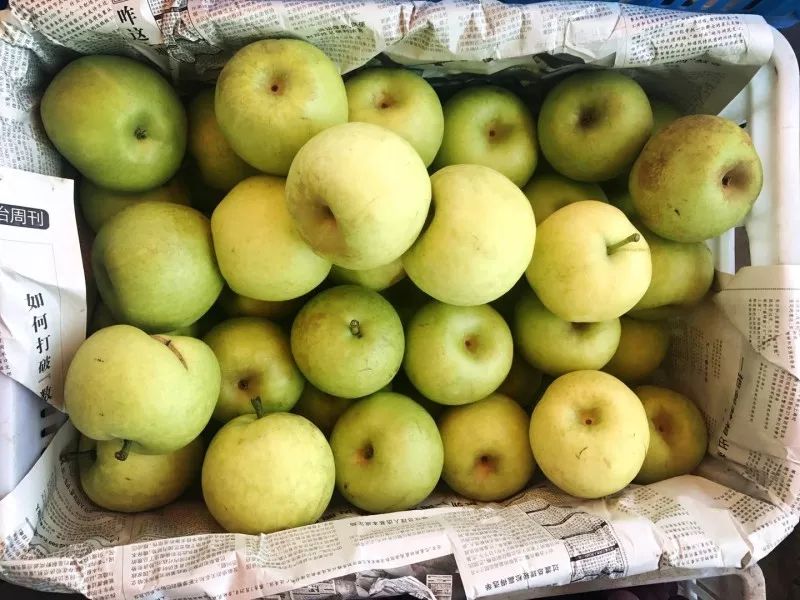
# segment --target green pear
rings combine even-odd
[[[120,191],[144,191],[162,185],[176,173],[183,158],[186,144],[186,115],[176,91],[159,73],[141,62],[122,56],[97,55],[81,57],[71,62],[54,77],[42,96],[40,111],[45,131],[60,153],[83,175],[102,187]]]
[[[219,365],[211,349],[202,341],[188,337],[152,336],[129,325],[113,325],[96,332],[81,344],[68,368],[64,389],[65,408],[74,426],[87,437],[100,441],[115,441],[120,451],[118,458],[123,461],[131,445],[134,451],[153,454],[173,452],[185,446],[198,436],[210,419],[220,391],[221,374]]]
[[[360,71],[345,83],[348,101],[349,121],[368,122],[387,128],[407,140],[418,153],[426,166],[430,165],[441,145],[444,128],[444,118],[440,101],[433,87],[419,75],[407,69],[395,68],[368,68]]]
[[[714,278],[714,256],[704,242],[685,243],[675,242],[661,237],[643,227],[638,227],[650,247],[652,270],[651,282],[644,295],[631,310],[630,315],[639,318],[652,318],[658,315],[669,316],[679,314],[684,310],[700,302],[709,290]]]
[[[165,331],[191,324],[204,315],[215,302],[224,284],[214,254],[208,219],[190,207],[160,202],[145,202],[127,208],[103,226],[94,241],[92,252],[92,265],[100,295],[116,319],[151,331]]]
[[[222,372],[222,383],[218,401],[213,415],[216,420],[228,421],[237,416],[254,412],[251,400],[254,396],[260,397],[264,412],[290,411],[299,398],[305,382],[291,355],[288,335],[277,325],[265,319],[254,317],[240,317],[224,321],[211,329],[203,339],[213,351],[219,362]]]
[[[194,159],[203,183],[212,188],[226,192],[244,179],[258,172],[235,153],[221,131],[214,112],[214,89],[206,89],[197,94],[190,103],[188,110],[188,153]]]
[[[81,485],[88,498],[103,509],[128,513],[152,510],[163,506],[175,500],[199,477],[205,447],[199,437],[180,449],[162,454],[145,454],[134,451],[129,452],[126,460],[120,461],[115,456],[120,447],[116,441],[94,441],[82,435],[79,446],[79,473]]]
[[[433,301],[418,311],[411,320],[407,328],[406,351],[403,363],[404,370],[414,387],[430,400],[447,405],[457,405],[471,403],[485,397],[498,388],[509,373],[513,355],[513,342],[510,329],[502,317],[489,304],[467,307],[455,306]]]
[[[450,165],[469,164],[486,166],[504,175],[519,187],[523,186],[530,178],[536,168],[538,157],[536,134],[536,125],[530,110],[520,98],[510,91],[500,87],[487,85],[467,88],[457,92],[444,103],[444,134],[440,148],[432,166],[433,172]]]
[[[577,182],[555,173],[535,174],[522,190],[530,202],[532,207],[537,225],[541,223],[554,212],[570,203],[585,200],[607,201],[606,193],[595,183]]]
[[[531,291],[522,297],[517,306],[515,317],[514,338],[522,354],[529,363],[549,375],[558,376],[571,371],[590,369],[600,369],[612,358],[619,343],[621,331],[620,320],[615,318],[594,322],[572,322],[562,319],[548,310]]]
[[[750,211],[761,190],[763,179],[762,164],[748,134],[734,122],[717,116],[707,115],[691,115],[677,119],[664,128],[649,141],[636,161],[630,174],[629,187],[636,211],[646,227],[662,237],[681,242],[698,242],[715,237],[740,223]]]
[[[152,201],[157,202],[168,202],[185,205],[189,205],[189,193],[186,185],[179,175],[163,185],[144,192],[123,192],[106,189],[98,186],[85,177],[81,179],[78,191],[78,201],[85,219],[93,231],[98,232],[103,224],[125,208],[137,203]]]
[[[402,323],[392,305],[378,293],[359,286],[346,285],[331,288],[315,296],[301,309],[293,323],[291,331],[291,349],[300,370],[313,385],[323,391],[339,397],[356,398],[375,392],[390,382],[402,364],[405,343]]]
[[[543,154],[556,171],[574,180],[590,182],[609,180],[627,171],[650,136],[653,125],[653,115],[649,100],[639,84],[626,75],[610,70],[577,72],[558,83],[545,97],[538,117],[538,135]]]
[[[339,419],[333,429],[330,442],[335,461],[337,490],[349,501],[360,509],[375,513],[399,511],[411,508],[426,498],[433,490],[441,475],[443,463],[443,446],[435,421],[421,406],[406,396],[391,392],[380,392],[354,403]]]
[[[202,487],[204,499],[210,513],[223,528],[231,532],[257,535],[310,524],[319,519],[329,504],[335,484],[335,468],[332,452],[323,433],[307,419],[292,413],[244,414],[228,422],[215,435],[208,447],[202,467]]]
[[[275,175],[285,176],[297,152],[311,138],[328,127],[347,122],[348,112],[346,91],[337,66],[324,52],[308,42],[296,39],[265,39],[245,45],[226,63],[217,80],[215,95],[215,114],[220,128],[234,152],[258,170]]]

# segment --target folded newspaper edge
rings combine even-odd
[[[59,457],[76,443],[76,431],[67,423],[17,489],[0,501],[0,576],[42,590],[80,592],[92,598],[307,598],[409,595],[442,600],[539,593],[542,588],[605,577],[616,578],[661,570],[702,574],[751,565],[773,549],[798,521],[797,410],[800,400],[797,371],[800,271],[797,267],[762,267],[741,270],[723,291],[675,326],[673,347],[666,366],[672,385],[696,399],[709,423],[709,453],[697,476],[685,476],[646,486],[634,486],[602,500],[580,501],[542,482],[500,504],[480,504],[442,493],[431,496],[419,509],[386,515],[360,515],[348,507],[335,508],[318,524],[262,536],[223,533],[196,496],[147,514],[128,515],[99,511],[81,492],[74,462]],[[0,165],[54,176],[61,173],[59,162],[38,124],[35,104],[50,74],[76,53],[116,52],[147,58],[176,81],[212,81],[233,50],[254,39],[288,35],[305,38],[326,51],[345,73],[366,63],[412,65],[441,86],[492,76],[498,81],[515,81],[523,94],[536,98],[536,81],[586,64],[629,69],[650,90],[688,111],[719,112],[771,56],[773,35],[761,18],[726,15],[690,15],[601,2],[550,3],[508,6],[495,2],[260,2],[181,0],[159,3],[157,14],[146,0],[86,0],[78,13],[68,0],[19,0],[0,15]],[[772,312],[766,324],[751,315],[764,309]]]

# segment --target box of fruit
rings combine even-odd
[[[42,590],[77,591],[91,598],[351,598],[408,595],[433,600],[502,596],[541,597],[630,577],[668,580],[746,569],[770,552],[798,523],[800,293],[798,68],[785,40],[759,17],[676,13],[602,2],[315,2],[18,0],[0,15],[0,394],[0,417],[27,392],[70,416],[23,479],[0,502],[0,578]],[[14,443],[38,449],[40,424],[34,417],[13,430]]]

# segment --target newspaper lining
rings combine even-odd
[[[800,267],[766,267],[741,270],[718,295],[677,326],[668,366],[671,382],[699,402],[710,428],[709,455],[696,476],[685,476],[643,487],[634,486],[601,501],[579,501],[542,482],[502,504],[483,505],[446,495],[433,495],[417,510],[387,515],[359,515],[351,508],[332,509],[319,524],[269,535],[249,536],[221,532],[196,495],[152,513],[132,516],[99,511],[82,494],[73,463],[59,457],[75,443],[76,432],[66,424],[18,488],[0,501],[0,576],[14,582],[49,591],[78,591],[92,598],[274,598],[303,600],[408,594],[431,600],[546,593],[546,586],[686,568],[701,574],[751,565],[770,551],[796,525],[800,480],[797,476],[798,344],[800,336]],[[439,85],[491,75],[520,82],[535,97],[538,79],[589,65],[629,69],[650,90],[690,111],[719,112],[772,54],[772,34],[759,17],[670,13],[597,1],[507,6],[491,2],[394,3],[372,1],[256,2],[193,0],[86,0],[78,12],[68,0],[16,0],[0,17],[0,165],[50,175],[63,173],[36,117],[36,102],[50,74],[76,53],[116,52],[147,58],[176,81],[212,81],[233,50],[253,40],[284,35],[303,37],[323,48],[345,73],[365,64],[411,65]],[[59,285],[71,285],[81,300],[82,275],[59,273]],[[773,312],[767,323],[751,317],[760,307]],[[73,217],[61,216],[60,228]]]

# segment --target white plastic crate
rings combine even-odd
[[[751,265],[800,264],[800,131],[800,77],[797,60],[789,42],[774,29],[775,46],[772,58],[721,114],[736,120],[743,120],[762,160],[764,168],[764,184],[761,194],[746,224]],[[22,478],[38,457],[64,419],[63,415],[46,405],[31,392],[0,374],[0,498],[8,493]],[[680,581],[679,592],[693,600],[759,600],[765,597],[763,575],[757,566],[740,572],[722,572],[717,576],[700,579],[686,579],[691,573],[652,573],[631,578],[598,581],[539,590],[542,595],[566,594],[599,589],[617,588],[666,581]],[[734,274],[737,265],[735,231],[731,230],[710,243],[715,255],[717,270]],[[544,596],[526,594],[527,598]]]

